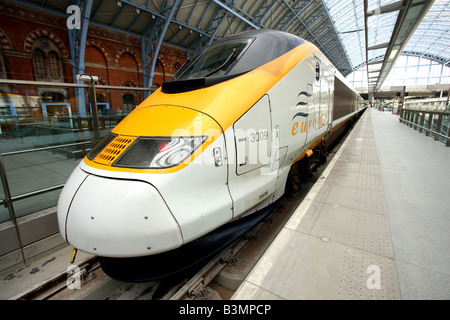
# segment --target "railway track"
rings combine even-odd
[[[70,273],[66,270],[62,271],[49,279],[42,282],[15,296],[9,299],[12,300],[47,300],[53,297],[69,290],[73,290],[76,286],[81,288],[82,284],[85,288],[88,284],[92,285],[92,281],[97,278],[97,274],[101,273],[100,264],[96,256],[92,256],[87,258],[76,264],[73,264]]]
[[[74,265],[70,272],[64,270],[53,277],[9,299],[12,300],[105,300],[135,300],[139,299],[152,300],[226,300],[230,298],[239,284],[239,278],[231,288],[221,283],[220,275],[223,271],[240,275],[242,280],[273,240],[319,177],[329,161],[324,165],[314,169],[318,172],[314,176],[302,181],[298,190],[280,200],[276,209],[243,236],[224,249],[195,272],[181,279],[176,277],[172,279],[142,283],[127,283],[114,280],[105,275],[96,256],[92,256]],[[328,161],[332,158],[338,148],[330,151]]]
[[[217,255],[195,274],[192,278],[179,288],[175,287],[170,290],[160,300],[170,300],[197,299],[205,300],[221,298],[215,290],[208,286],[223,269],[231,265],[236,265],[239,259],[239,254],[243,248],[247,245],[249,241],[252,241],[253,235],[260,231],[270,218],[266,218],[255,226],[255,227],[244,236],[236,241],[230,246]]]

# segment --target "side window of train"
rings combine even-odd
[[[315,79],[317,83],[320,79],[320,62],[317,61],[316,63],[315,70]]]

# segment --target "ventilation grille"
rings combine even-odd
[[[93,161],[104,165],[111,165],[127,148],[136,138],[134,137],[118,136],[104,149],[102,151]]]

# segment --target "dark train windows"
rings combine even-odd
[[[316,62],[315,71],[315,80],[318,81],[320,80],[320,63],[318,62]]]

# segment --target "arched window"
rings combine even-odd
[[[35,71],[36,76],[46,76],[46,70],[45,53],[40,49],[35,49],[34,51],[34,55],[33,55]]]
[[[105,97],[103,93],[101,93],[97,92],[96,95],[97,104],[98,103],[104,103],[105,101]]]
[[[166,72],[164,65],[160,59],[159,58],[156,62],[155,68],[154,73],[155,71],[155,78],[158,77],[163,77],[157,80],[164,82],[166,81],[166,77],[165,70]]]
[[[134,95],[130,94],[126,94],[124,95],[123,96],[123,102],[129,104],[133,104],[135,103],[135,99]]]
[[[36,39],[33,45],[33,63],[35,75],[36,80],[40,81],[44,81],[63,82],[62,64],[60,55],[59,50],[55,43],[45,36],[40,38]]]
[[[49,73],[51,77],[60,77],[60,63],[58,55],[53,51],[51,51],[48,56]]]
[[[135,95],[131,94],[125,94],[122,96],[123,104],[123,112],[128,113],[132,111],[136,106],[135,101]]]
[[[0,78],[5,79],[7,78],[7,72],[5,60],[3,56],[3,53],[2,48],[0,43]]]

